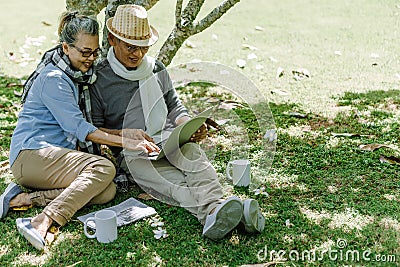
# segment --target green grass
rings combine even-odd
[[[38,252],[19,235],[15,227],[15,219],[20,216],[35,216],[42,208],[34,208],[24,212],[11,212],[0,224],[5,237],[0,240],[0,264],[7,265],[75,266],[100,266],[106,263],[113,266],[232,266],[270,262],[271,250],[306,252],[316,248],[340,251],[335,242],[343,239],[348,243],[341,251],[355,250],[361,253],[370,249],[372,259],[378,255],[395,255],[398,265],[400,254],[400,222],[399,165],[382,164],[379,159],[380,155],[399,156],[399,150],[382,148],[372,152],[359,150],[359,144],[377,143],[397,146],[399,124],[397,118],[400,107],[397,94],[389,92],[376,92],[372,94],[346,94],[336,102],[348,105],[351,109],[330,119],[310,113],[304,118],[291,117],[290,112],[306,113],[296,104],[270,104],[271,111],[274,116],[278,137],[273,163],[269,171],[260,168],[257,156],[252,158],[253,175],[257,173],[258,186],[265,186],[268,196],[254,194],[249,190],[233,188],[224,177],[224,168],[236,147],[228,144],[218,146],[218,151],[212,161],[218,172],[227,194],[236,194],[242,197],[252,197],[257,199],[267,219],[265,231],[259,235],[250,235],[237,228],[224,239],[216,243],[201,236],[202,226],[184,209],[167,205],[154,200],[142,201],[157,210],[169,235],[166,239],[157,240],[153,237],[152,228],[146,219],[119,229],[117,241],[105,245],[84,237],[82,224],[75,219],[62,228],[57,239],[44,254]],[[177,90],[183,99],[189,99],[214,97],[222,101],[235,99],[217,87],[202,83],[192,83]],[[248,131],[249,149],[254,153],[262,153],[263,141],[258,131],[259,127],[251,109],[238,108],[233,110]],[[344,257],[333,260],[326,254],[323,260],[287,261],[286,266],[336,266],[340,265],[395,266],[394,262],[378,263],[361,259],[357,262],[350,257],[347,262]],[[1,94],[7,96],[3,99],[5,120],[14,126],[16,118],[10,108],[19,100],[13,93],[13,88],[4,87],[9,82],[16,82],[13,78],[3,77],[0,84]],[[137,187],[128,193],[119,195],[110,204],[83,208],[76,216],[116,204],[130,197],[137,197],[142,191]],[[201,110],[207,101],[184,102],[193,110]],[[3,173],[0,187],[4,189],[12,176],[8,173]],[[239,138],[226,133],[213,131],[211,137]],[[363,134],[352,137],[333,137],[331,133],[351,133]],[[11,136],[12,126],[1,127],[2,136]],[[2,150],[7,151],[10,138],[2,138]],[[233,111],[220,110],[221,117]],[[260,103],[258,108],[265,108],[266,103]],[[379,108],[379,112],[366,112]],[[387,102],[394,103],[387,109]],[[310,129],[299,133],[298,129]]]
[[[119,240],[108,245],[102,245],[84,236],[82,224],[75,220],[62,229],[57,240],[44,255],[36,251],[16,232],[15,219],[20,216],[33,216],[42,210],[35,208],[23,213],[11,212],[4,221],[0,221],[0,265],[9,266],[165,266],[233,266],[270,262],[269,254],[272,250],[295,251],[301,252],[319,248],[340,251],[336,244],[339,239],[347,240],[347,245],[343,250],[371,251],[370,257],[396,255],[396,263],[391,262],[330,260],[326,254],[323,261],[290,261],[275,266],[398,266],[400,261],[400,185],[399,166],[380,162],[381,155],[399,157],[399,50],[399,4],[398,0],[378,1],[311,1],[275,0],[269,1],[247,0],[239,3],[209,29],[188,39],[197,46],[193,48],[182,47],[170,66],[198,59],[206,61],[217,61],[240,71],[255,83],[268,101],[251,107],[238,108],[233,112],[219,110],[218,119],[232,119],[225,126],[226,132],[213,132],[214,149],[205,145],[227,193],[256,198],[267,218],[266,229],[261,235],[248,235],[237,229],[220,243],[201,238],[201,225],[185,210],[154,201],[142,201],[156,208],[164,222],[169,235],[166,239],[155,240],[149,222],[141,221],[119,229]],[[20,87],[5,87],[10,82],[19,82],[15,77],[27,76],[37,63],[31,60],[26,68],[8,61],[6,54],[12,50],[19,56],[18,48],[24,44],[25,36],[47,36],[47,40],[41,49],[52,46],[58,16],[64,5],[61,1],[45,0],[26,2],[15,0],[2,3],[3,9],[8,10],[0,20],[1,41],[0,71],[8,75],[0,78],[0,161],[7,160],[11,134],[15,126],[19,100],[14,94],[14,90],[21,91]],[[261,195],[255,196],[251,191],[233,188],[224,176],[226,163],[232,156],[244,155],[252,160],[252,172],[256,187],[265,186],[268,196]],[[180,89],[179,93],[190,110],[199,111],[209,104],[203,99],[211,97],[240,101],[219,88],[203,83],[194,83]],[[160,33],[160,40],[149,53],[154,55],[169,33],[174,22],[174,1],[161,1],[150,11],[151,21]],[[135,189],[106,205],[86,208],[78,212],[77,216],[119,203],[129,197],[136,197],[142,191]],[[261,138],[267,128],[276,128],[278,136],[276,148]],[[300,81],[293,80],[291,70],[304,67],[310,71],[311,78]],[[360,150],[359,145],[374,143],[385,144],[394,148],[381,148],[372,152]],[[258,59],[248,60],[244,70],[236,66],[236,59],[246,59],[249,53],[255,53]],[[11,173],[2,173],[0,180],[0,192],[12,179]],[[202,11],[203,16],[221,0],[209,0]],[[334,137],[331,133],[353,133],[359,136],[345,137]],[[272,111],[274,125],[269,116],[255,116],[268,109]],[[281,66],[286,72],[282,77],[276,79],[276,69]],[[252,51],[243,48],[241,44],[251,44],[259,49]],[[28,51],[32,57],[39,58],[35,46]],[[291,112],[303,113],[307,118],[294,117]],[[50,22],[52,27],[44,26],[42,20]],[[287,95],[277,94],[275,90],[286,91]],[[255,69],[256,64],[264,65],[264,69]],[[255,26],[263,27],[264,31],[255,31]],[[37,9],[40,4],[49,8]],[[218,40],[211,38],[216,33]]]

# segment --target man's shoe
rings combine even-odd
[[[218,240],[222,238],[239,224],[242,216],[242,211],[243,209],[242,202],[237,196],[232,196],[225,200],[217,206],[214,212],[206,217],[205,224],[203,230],[203,235],[213,240]]]
[[[253,233],[259,233],[263,231],[265,226],[265,218],[261,212],[257,201],[253,199],[247,199],[243,201],[243,216],[241,220],[241,221],[244,225],[245,229],[246,232]]]
[[[0,216],[2,220],[7,214],[9,209],[9,204],[12,198],[23,192],[19,186],[13,182],[11,182],[8,186],[5,191],[0,197]]]

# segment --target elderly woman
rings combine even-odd
[[[101,131],[86,120],[80,108],[81,99],[87,86],[95,80],[92,66],[99,53],[98,23],[91,18],[79,15],[75,12],[66,12],[61,16],[59,30],[60,44],[47,52],[36,70],[29,78],[24,89],[24,104],[19,116],[17,125],[12,137],[10,153],[10,163],[12,172],[18,183],[24,187],[41,191],[35,192],[35,196],[47,205],[41,213],[32,218],[20,218],[16,220],[18,230],[35,248],[42,250],[45,246],[45,237],[52,224],[65,225],[78,210],[87,204],[102,204],[114,199],[116,188],[113,180],[115,173],[115,168],[111,161],[99,156],[75,150],[79,141],[90,147],[90,142],[122,147],[122,137]],[[15,184],[11,183],[0,198],[0,214],[2,219],[6,214],[10,206],[19,206],[35,202],[34,198],[25,193]],[[158,151],[157,147],[143,138],[136,140],[124,138],[124,148],[149,152]]]

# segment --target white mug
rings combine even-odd
[[[226,169],[226,174],[228,178],[232,180],[234,185],[237,186],[243,186],[245,187],[250,185],[251,180],[250,165],[250,161],[248,160],[234,160],[229,162],[228,163]],[[232,176],[231,174],[232,171]]]
[[[84,225],[84,231],[85,235],[89,238],[95,238],[101,243],[109,243],[117,239],[117,220],[116,213],[111,210],[103,210],[97,212],[94,217],[90,217],[85,220]],[[94,230],[96,232],[92,235],[87,232],[87,226],[89,222],[94,222],[95,226]]]

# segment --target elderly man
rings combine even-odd
[[[142,6],[132,5],[122,5],[117,8],[115,15],[107,21],[107,27],[109,31],[108,40],[111,46],[105,59],[97,65],[97,79],[90,89],[93,124],[104,131],[114,134],[151,140],[156,138],[160,132],[167,131],[189,120],[187,109],[183,106],[173,86],[168,73],[162,63],[147,55],[150,46],[158,40],[158,33],[155,28],[150,25],[146,10]],[[250,232],[260,232],[264,229],[265,220],[260,211],[257,201],[249,199],[242,202],[238,197],[232,196],[224,200],[221,186],[214,168],[197,144],[192,142],[184,144],[181,148],[162,159],[155,161],[126,155],[122,157],[121,148],[111,147],[114,156],[118,158],[118,168],[124,171],[132,182],[136,183],[159,200],[183,207],[196,216],[204,226],[203,235],[214,240],[221,239],[233,229],[242,221],[246,225],[245,229]]]

